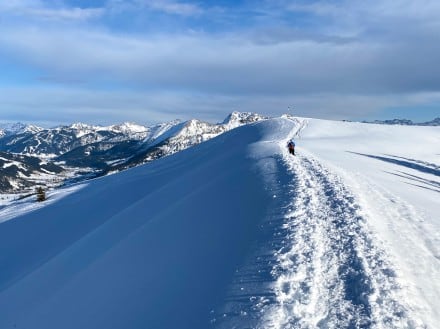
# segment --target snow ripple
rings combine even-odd
[[[277,262],[273,269],[275,301],[270,307],[265,309],[261,327],[267,328],[425,328],[421,322],[412,318],[406,306],[399,301],[404,299],[393,268],[377,239],[368,228],[360,208],[352,194],[339,178],[330,172],[314,159],[307,159],[300,156],[295,158],[285,154],[284,161],[295,177],[290,187],[294,192],[294,197],[284,223],[284,228],[287,232],[283,247],[276,253]]]

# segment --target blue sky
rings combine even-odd
[[[404,117],[419,121],[428,120],[440,115],[440,2],[436,0],[385,0],[295,1],[281,0],[239,1],[110,0],[11,0],[0,2],[0,121],[27,121],[46,125],[79,121],[102,124],[130,121],[151,123],[175,119],[198,118],[217,122],[233,110],[258,112],[269,115],[279,115],[293,108],[293,113],[301,116],[337,119],[366,119]]]

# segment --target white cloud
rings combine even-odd
[[[180,1],[166,0],[108,0],[106,4],[106,10],[110,13],[122,13],[127,12],[134,13],[141,13],[146,10],[149,11],[161,12],[169,15],[186,16],[197,16],[203,14],[205,11],[200,5],[192,3]]]
[[[40,9],[28,9],[23,11],[24,14],[41,18],[45,19],[60,20],[68,19],[75,20],[85,20],[98,17],[102,15],[105,9],[101,8],[85,8],[87,9],[80,8],[58,9],[52,9],[42,8]]]
[[[174,1],[162,0],[141,0],[140,2],[149,8],[154,9],[152,10],[162,11],[168,14],[172,14],[186,16],[200,15],[203,11],[201,7],[197,5],[190,3],[178,2]]]
[[[341,3],[333,2],[334,3],[316,1],[318,2],[301,3],[299,2],[288,3],[286,6],[287,10],[298,12],[304,12],[311,13],[315,15],[324,16],[333,16],[340,15],[342,10],[345,10]]]
[[[0,3],[0,13],[5,13],[11,16],[44,20],[87,20],[101,16],[104,12],[104,8],[87,8],[71,7],[51,8],[41,1],[37,0],[11,0]]]
[[[107,125],[129,120],[146,124],[168,121],[178,118],[183,119],[198,118],[213,122],[217,122],[223,120],[229,112],[234,110],[245,111],[253,111],[264,114],[276,116],[288,112],[288,106],[293,110],[292,114],[308,117],[316,117],[334,119],[358,119],[375,113],[384,108],[406,106],[418,106],[440,101],[440,92],[432,93],[397,94],[387,95],[347,95],[343,97],[339,94],[326,93],[303,95],[256,95],[252,96],[240,95],[209,95],[202,93],[186,93],[155,91],[129,91],[125,90],[109,91],[90,90],[86,88],[70,88],[52,87],[34,88],[0,88],[0,120],[12,121],[16,120],[34,122],[51,122],[55,124],[85,121],[90,123]]]
[[[3,96],[0,104],[15,104],[13,108],[27,111],[31,103],[22,104],[21,92],[41,103],[43,108],[64,109],[65,113],[116,113],[118,109],[141,115],[145,110],[154,117],[175,116],[181,112],[202,118],[219,117],[233,109],[281,113],[290,105],[304,109],[302,115],[343,118],[355,117],[382,108],[407,104],[422,105],[440,101],[437,94],[440,90],[440,37],[438,30],[440,7],[436,2],[426,1],[427,8],[416,9],[414,1],[407,0],[408,7],[398,11],[404,0],[396,0],[397,4],[373,0],[367,4],[360,2],[343,2],[335,6],[320,1],[314,4],[289,7],[292,11],[307,11],[326,18],[311,29],[293,28],[287,25],[255,28],[219,34],[202,33],[129,35],[83,24],[59,25],[55,30],[53,24],[0,24],[0,65],[12,57],[14,62],[40,72],[41,76],[34,83],[45,86],[59,85],[63,88],[44,89],[45,98],[29,91],[15,91],[15,98]],[[123,2],[113,0],[108,2],[105,10],[117,10],[121,6],[137,5],[175,15],[197,15],[203,10],[199,6],[180,2],[159,0]],[[26,0],[28,13],[47,19],[51,16],[79,21],[101,15],[101,9],[49,9],[37,1]],[[10,10],[21,2],[16,1],[7,6],[0,4],[0,11]],[[99,91],[110,86],[114,89],[111,94]],[[137,92],[126,93],[130,87]],[[90,88],[90,93],[85,92],[85,88]],[[56,105],[49,100],[58,100]]]
[[[390,33],[394,36],[399,35],[402,27],[409,26],[414,27],[425,26],[438,27],[440,22],[439,18],[440,10],[440,2],[436,0],[426,0],[422,1],[416,0],[372,0],[368,1],[358,0],[344,0],[331,2],[318,0],[311,2],[297,2],[287,1],[283,2],[283,8],[288,11],[311,14],[317,16],[320,24],[313,25],[315,28],[338,35],[347,35],[364,34],[376,30],[386,34]]]
[[[5,31],[0,34],[0,52],[6,52],[41,71],[43,76],[51,77],[55,80],[101,82],[123,84],[133,87],[168,90],[181,89],[200,92],[226,94],[302,94],[336,92],[346,95],[352,93],[358,94],[416,92],[438,90],[440,83],[440,67],[436,64],[440,55],[440,47],[433,46],[430,40],[423,40],[412,43],[386,43],[354,41],[343,43],[326,41],[290,40],[273,43],[258,43],[239,35],[225,35],[219,38],[204,34],[182,35],[167,35],[152,37],[137,37],[112,34],[90,30],[66,29],[59,31],[48,31],[44,29],[31,28]]]

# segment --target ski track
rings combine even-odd
[[[269,215],[269,220],[261,226],[272,235],[258,246],[256,256],[235,273],[234,281],[226,299],[227,305],[223,310],[212,310],[212,325],[217,328],[307,329],[312,328],[428,328],[422,321],[414,317],[404,290],[399,284],[396,272],[379,240],[368,227],[358,202],[339,177],[332,173],[312,157],[292,156],[285,152],[280,160],[288,177],[278,177],[278,182],[285,182],[274,191],[274,196],[283,194],[284,204],[278,203],[278,210]]]

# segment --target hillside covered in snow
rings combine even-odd
[[[108,328],[434,328],[440,323],[440,203],[440,128],[433,127],[392,126],[307,119],[285,116],[238,127],[185,150],[134,168],[51,192],[46,204],[37,204],[30,198],[0,210],[0,328],[43,328],[47,329]],[[293,137],[296,143],[296,157],[288,154],[286,144]],[[198,128],[190,122],[184,127],[195,132]]]

